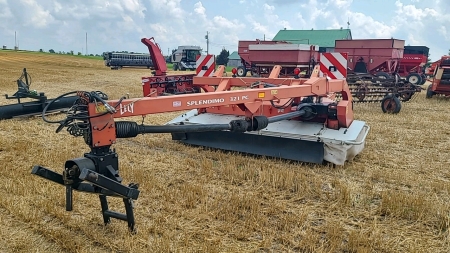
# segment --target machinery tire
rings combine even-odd
[[[427,88],[426,94],[426,98],[432,98],[435,93],[431,90],[432,84],[430,84]]]
[[[388,73],[384,72],[378,72],[377,74],[376,72],[376,77],[381,78],[390,79],[391,77]]]
[[[247,69],[243,66],[238,66],[237,69],[237,76],[240,77],[245,77],[247,74]]]
[[[257,67],[254,67],[251,69],[251,73],[252,77],[259,77],[259,69]]]
[[[425,74],[421,74],[422,80],[421,85],[425,84],[427,80],[427,76]]]
[[[173,70],[176,71],[178,70],[178,66],[177,63],[174,63],[173,66]]]
[[[402,106],[401,105],[401,101],[396,96],[392,95],[387,95],[382,99],[381,104],[381,106],[383,113],[390,113],[395,114],[400,112]]]
[[[406,78],[407,81],[412,84],[417,85],[421,85],[421,84],[423,80],[422,80],[423,78],[417,73],[413,73],[409,74]]]

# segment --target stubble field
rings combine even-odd
[[[103,226],[98,196],[75,192],[73,212],[65,212],[65,188],[30,174],[32,166],[38,164],[61,172],[66,160],[82,156],[88,149],[81,138],[72,137],[66,132],[55,133],[56,125],[47,124],[40,118],[0,120],[0,252],[449,252],[450,202],[450,112],[450,100],[441,98],[426,99],[423,91],[412,101],[404,104],[399,115],[383,114],[379,104],[354,104],[355,118],[366,121],[371,128],[364,151],[353,161],[338,167],[294,163],[185,146],[172,141],[169,134],[141,135],[133,139],[119,139],[115,146],[120,158],[120,172],[125,183],[134,182],[140,184],[141,195],[134,205],[138,234],[129,235],[125,222],[114,219],[109,226]],[[25,66],[32,77],[31,89],[44,92],[51,98],[72,90],[100,90],[108,94],[110,99],[116,99],[128,93],[130,97],[141,97],[141,77],[150,74],[146,69],[125,69],[113,71],[103,65],[102,61],[70,56],[4,51],[0,51],[0,88],[3,93],[11,95],[16,91],[16,80]],[[168,113],[145,116],[145,124],[162,124],[180,113]],[[122,201],[110,199],[112,209],[123,211]],[[0,104],[12,103],[2,97]]]

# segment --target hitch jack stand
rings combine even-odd
[[[31,173],[66,187],[66,211],[72,211],[73,199],[73,190],[81,192],[97,194],[99,195],[103,218],[105,225],[110,223],[112,218],[123,220],[128,222],[128,227],[131,233],[136,234],[133,200],[137,200],[139,194],[138,185],[133,183],[126,186],[121,183],[122,180],[118,174],[118,170],[116,170],[112,164],[117,164],[117,154],[112,151],[98,155],[92,152],[85,154],[85,157],[66,161],[65,168],[63,174],[59,174],[47,168],[37,165],[34,166]],[[125,214],[109,210],[107,196],[114,197],[118,197],[122,198],[125,206]],[[105,162],[109,163],[106,167]]]

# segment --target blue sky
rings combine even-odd
[[[210,34],[210,53],[218,54],[223,47],[231,52],[237,50],[238,40],[271,39],[281,29],[321,29],[346,27],[349,19],[353,38],[389,38],[404,39],[406,45],[424,45],[430,47],[431,58],[434,60],[447,53],[450,48],[450,0],[297,0],[231,0],[227,1],[209,0],[0,0],[0,43],[10,48],[14,46],[14,32],[16,31],[20,49],[47,50],[85,52],[85,34],[88,33],[88,53],[100,53],[114,50],[119,51],[123,50],[139,52],[147,52],[145,46],[139,41],[143,37],[154,37],[164,53],[180,45],[200,45],[206,52],[206,31]]]

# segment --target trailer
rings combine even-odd
[[[356,75],[367,74],[366,77],[370,77],[373,76],[381,78],[393,78],[398,73],[401,60],[402,60],[404,52],[404,40],[392,39],[355,39],[351,40],[336,40],[334,52],[348,53],[348,61],[349,75],[355,74]]]
[[[153,63],[149,54],[139,53],[130,53],[108,52],[104,52],[103,57],[105,66],[109,67],[113,70],[117,70],[124,67],[139,68],[145,68],[149,69],[153,68]]]
[[[304,77],[308,77],[318,60],[319,54],[318,50],[319,46],[315,45],[299,44],[295,44],[284,42],[254,40],[256,41],[239,41],[238,55],[240,55],[242,65],[237,68],[237,76],[242,77],[246,77],[248,72],[251,72],[252,76],[260,76],[258,77],[268,76],[275,65],[280,65],[282,68],[280,75],[284,77],[295,76],[294,70],[300,68],[301,71],[305,71]]]

